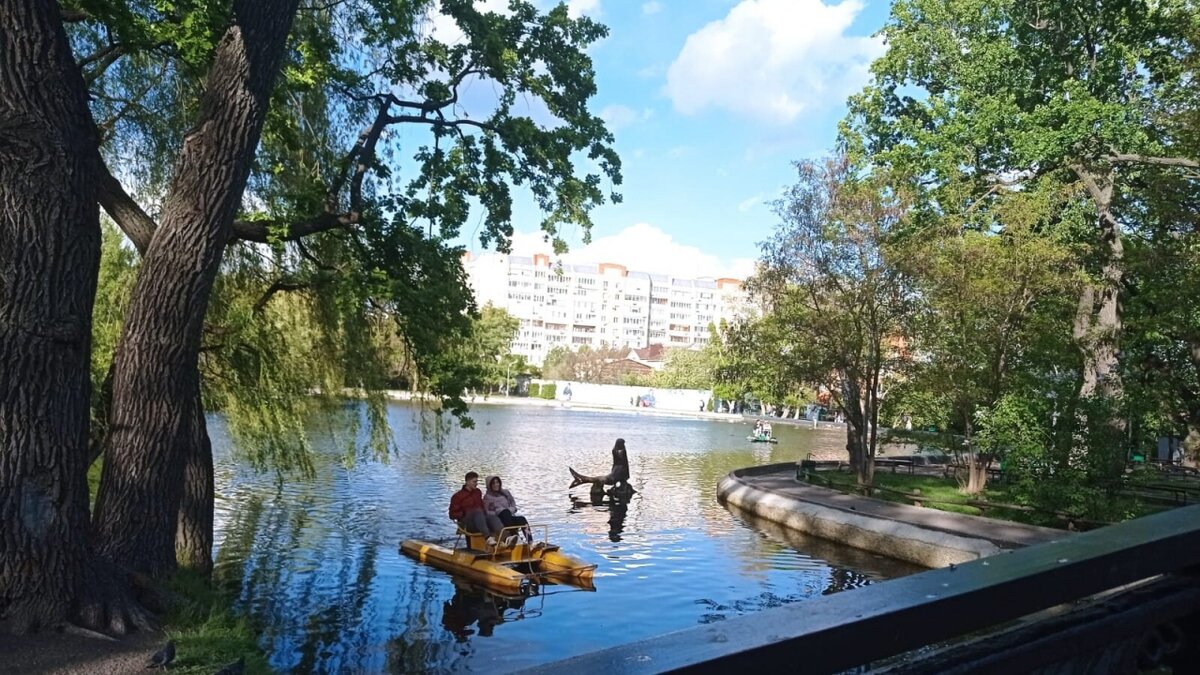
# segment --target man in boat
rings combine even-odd
[[[570,487],[573,488],[586,483],[591,483],[593,492],[602,491],[605,485],[615,485],[614,492],[622,493],[633,493],[632,487],[627,484],[630,476],[629,465],[624,438],[617,438],[612,451],[613,459],[613,464],[611,472],[604,476],[589,476],[581,474],[572,468],[568,467],[573,479]]]
[[[449,507],[449,517],[459,525],[464,531],[481,534],[487,537],[487,546],[495,546],[496,542],[494,537],[499,531],[498,527],[494,531],[489,525],[484,506],[482,492],[477,486],[478,474],[471,470],[465,476],[465,482],[462,488],[452,496]]]

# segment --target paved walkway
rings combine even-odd
[[[137,673],[154,673],[144,668],[150,656],[160,648],[165,639],[161,635],[140,633],[131,635],[119,640],[107,640],[49,631],[25,636],[0,635],[0,674],[27,675],[127,675]]]
[[[753,488],[800,501],[870,517],[904,523],[927,529],[965,537],[985,539],[1002,548],[1016,548],[1061,539],[1071,534],[1067,531],[896,503],[849,494],[800,482],[795,479],[795,464],[781,464],[773,471],[735,475],[738,480]]]

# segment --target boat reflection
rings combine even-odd
[[[459,579],[453,579],[455,592],[452,598],[443,603],[442,627],[455,636],[457,642],[467,642],[471,636],[491,637],[496,626],[505,623],[540,617],[544,610],[545,597],[554,593],[550,589],[563,588],[553,584],[535,585],[530,587],[527,594],[516,595],[497,592]]]

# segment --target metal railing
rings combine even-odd
[[[567,672],[585,673],[732,672],[754,668],[774,668],[784,663],[797,672],[826,673],[856,668],[948,640],[960,638],[1043,610],[1162,575],[1191,574],[1200,568],[1200,505],[1180,508],[967,563],[816,598],[583,655],[542,666],[532,672],[554,673]]]

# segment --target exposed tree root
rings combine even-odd
[[[135,594],[135,578],[103,560],[95,559],[84,574],[86,580],[80,593],[76,621],[81,627],[110,635],[123,636],[134,630],[150,632],[157,629],[152,616]]]
[[[68,634],[87,638],[115,642],[119,641],[116,638],[72,623],[62,623],[57,628],[60,632]]]

